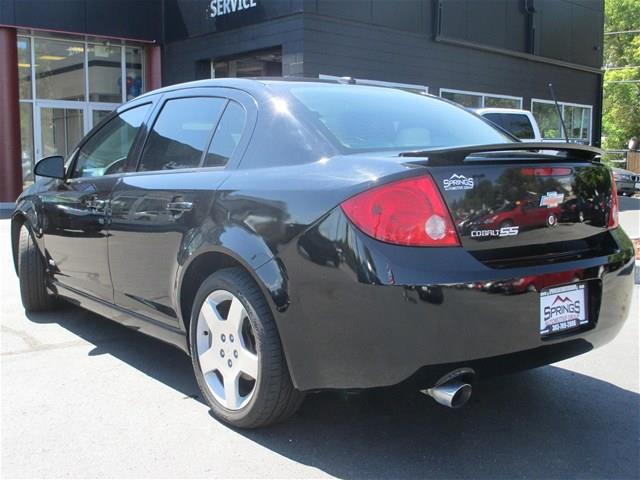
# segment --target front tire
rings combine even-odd
[[[24,224],[20,229],[19,237],[18,266],[19,282],[22,302],[24,307],[27,312],[33,312],[51,310],[55,305],[55,297],[48,292],[46,283],[47,273],[45,267],[43,258],[35,243],[31,234],[27,227]]]
[[[192,310],[189,335],[192,363],[199,388],[216,417],[224,422],[240,428],[258,428],[284,420],[295,413],[305,396],[293,387],[284,356],[275,322],[267,303],[254,279],[241,268],[229,268],[217,272],[207,278],[197,292]]]

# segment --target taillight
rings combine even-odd
[[[394,244],[413,246],[458,246],[459,242],[451,216],[436,186],[429,175],[392,182],[369,190],[355,196],[342,203],[341,207],[351,222],[368,235],[378,240]]]
[[[609,229],[613,229],[618,227],[619,223],[619,204],[616,183],[612,172],[611,174],[611,186],[612,184],[611,193],[612,197],[611,198],[609,215],[608,226]]]

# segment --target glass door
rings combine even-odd
[[[73,150],[82,138],[85,132],[86,108],[73,102],[36,102],[35,144],[37,160],[47,156],[57,154],[67,157]]]
[[[88,119],[90,123],[88,130],[90,130],[97,125],[114,110],[118,107],[118,104],[114,104],[108,105],[103,104],[98,106],[94,105],[89,105],[89,112]]]

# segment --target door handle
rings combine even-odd
[[[186,212],[192,210],[193,206],[193,202],[181,201],[177,201],[173,202],[169,202],[167,205],[167,209],[172,212],[178,213],[182,212]]]

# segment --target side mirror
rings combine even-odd
[[[65,175],[64,166],[64,157],[57,155],[49,156],[42,159],[35,165],[34,173],[38,176],[53,178],[64,179]]]

